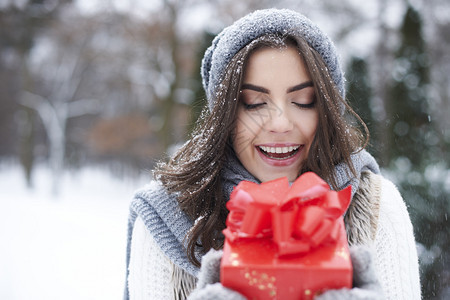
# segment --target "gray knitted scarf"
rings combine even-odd
[[[133,228],[135,221],[138,216],[142,219],[150,233],[161,249],[173,263],[192,275],[197,277],[200,268],[194,266],[188,259],[185,251],[186,247],[185,235],[193,225],[193,221],[180,209],[175,195],[169,195],[161,184],[156,182],[153,182],[137,192],[130,206],[130,212],[128,222],[128,233],[126,261],[127,267],[127,279],[128,277],[128,268],[130,259],[131,241]],[[258,183],[260,182],[245,169],[235,156],[227,161],[222,172],[224,193],[227,200],[233,188],[242,180],[246,180]],[[379,173],[379,167],[374,158],[364,150],[351,156],[357,174],[368,170],[377,174]],[[352,184],[352,197],[358,189],[360,178],[350,176],[349,167],[344,164],[339,164],[335,169],[338,185],[340,189]],[[124,299],[128,299],[128,290],[126,284]]]

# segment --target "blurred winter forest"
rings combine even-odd
[[[34,189],[33,173],[36,166],[47,165],[51,173],[53,193],[58,193],[62,173],[95,165],[106,168],[119,178],[131,177],[151,168],[157,160],[163,158],[186,139],[205,101],[201,85],[199,70],[202,54],[216,33],[237,18],[255,9],[271,7],[282,7],[296,9],[306,14],[330,35],[339,50],[346,72],[349,101],[366,122],[371,132],[369,149],[378,160],[385,175],[397,184],[407,204],[414,225],[421,265],[421,276],[424,299],[449,299],[450,295],[450,199],[449,145],[450,141],[450,5],[449,0],[302,0],[147,0],[0,0],[0,164],[20,164],[29,189]]]

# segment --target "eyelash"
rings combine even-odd
[[[242,102],[243,105],[246,110],[253,110],[258,108],[261,107],[267,103],[248,104],[247,104],[244,102]]]
[[[246,110],[253,110],[261,107],[267,103],[248,104],[247,104],[243,102],[242,104]],[[309,109],[314,107],[316,102],[314,101],[308,104],[304,104],[293,102],[292,103],[301,109]]]
[[[293,104],[294,104],[298,107],[302,109],[309,109],[314,107],[316,103],[316,101],[314,101],[308,104],[304,104],[293,102]]]

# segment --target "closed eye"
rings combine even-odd
[[[242,102],[242,104],[246,110],[254,110],[262,107],[266,104],[265,102],[261,103],[252,104],[248,104],[244,102]]]
[[[291,102],[294,104],[298,107],[302,109],[307,109],[314,108],[316,102],[314,100],[313,102],[306,104],[299,103],[295,102]]]

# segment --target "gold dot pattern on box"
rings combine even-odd
[[[343,258],[347,261],[351,259],[350,258],[349,255],[347,251],[345,251],[345,248],[341,248],[337,250],[336,250],[335,254],[338,256],[342,257]]]
[[[232,266],[236,266],[235,267],[240,265],[239,258],[238,260],[239,256],[238,253],[231,253],[230,256],[230,262]]]
[[[254,270],[252,271],[246,272],[244,275],[247,280],[248,280],[248,284],[251,286],[255,286],[260,290],[266,290],[270,294],[268,295],[272,297],[276,296],[276,278],[273,276],[268,275],[267,273],[262,273]]]
[[[304,292],[304,298],[302,299],[307,300],[311,300],[315,298],[317,296],[321,294],[321,291],[316,291],[313,293],[310,289],[306,289]]]

